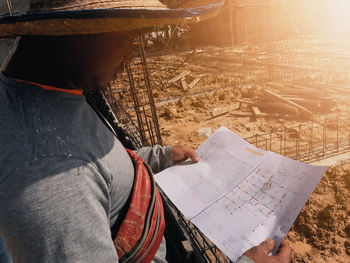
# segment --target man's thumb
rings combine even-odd
[[[274,247],[274,243],[273,239],[269,238],[267,239],[260,244],[259,247],[261,247],[264,251],[267,254],[265,255],[269,255],[271,251],[272,251]]]
[[[286,240],[282,240],[281,246],[279,251],[276,255],[276,256],[290,261],[287,262],[290,262],[292,258],[292,250],[287,241]]]

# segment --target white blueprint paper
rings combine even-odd
[[[179,210],[209,238],[234,262],[243,252],[270,237],[274,239],[277,249],[281,241],[289,230],[303,206],[325,172],[328,167],[307,165],[290,159],[271,152],[260,150],[251,145],[225,127],[221,127],[200,146],[196,151],[200,158],[200,162],[195,164],[191,162],[171,167],[156,175],[156,180],[158,184]]]
[[[170,199],[188,219],[192,219],[210,205],[217,201],[237,185],[265,159],[265,152],[254,147],[226,128],[221,127],[196,150],[201,162],[193,164],[189,161],[179,165],[171,167],[156,175],[156,180],[158,184]]]

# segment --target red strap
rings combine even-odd
[[[160,205],[161,210],[160,208],[159,210],[161,219],[160,220],[160,224],[158,229],[158,233],[156,233],[156,236],[152,243],[147,250],[140,251],[140,257],[139,255],[137,258],[138,262],[151,262],[159,248],[162,241],[165,229],[165,225],[164,214],[161,197],[158,191],[157,192],[157,201]],[[154,223],[155,225],[155,221],[156,220],[152,221],[152,225]],[[143,254],[145,256],[141,257]]]
[[[121,262],[132,255],[130,262],[139,262],[146,263],[151,262],[161,244],[164,233],[165,227],[164,213],[161,198],[152,176],[147,169],[142,159],[133,152],[129,150],[127,150],[134,163],[136,172],[135,176],[134,185],[131,196],[130,206],[120,227],[114,240],[114,244],[117,250],[118,256]]]
[[[126,215],[119,229],[116,237],[114,242],[119,258],[123,257],[126,254],[135,246],[142,235],[144,229],[145,219],[147,213],[150,200],[151,196],[151,186],[147,169],[145,167],[143,170],[143,164],[142,159],[138,160],[128,151],[131,158],[135,164],[135,168],[136,172],[130,205]]]
[[[24,80],[16,79],[15,79],[16,81],[31,84],[40,87],[43,89],[48,90],[61,92],[70,94],[82,96],[83,94],[83,93],[82,89],[66,89],[58,88],[42,84],[34,82]]]

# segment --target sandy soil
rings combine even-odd
[[[350,262],[350,205],[349,201],[350,195],[350,163],[348,162],[335,167],[330,167],[314,192],[311,196],[297,219],[288,235],[288,239],[293,247],[295,255],[295,262]]]

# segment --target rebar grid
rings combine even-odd
[[[334,155],[349,151],[350,149],[350,120],[348,116],[342,116],[336,115],[334,116],[328,116],[321,119],[313,120],[306,124],[301,124],[297,126],[263,134],[258,134],[245,139],[250,143],[261,149],[271,151],[293,159],[308,163]]]
[[[290,39],[286,40],[270,42],[266,45],[266,79],[272,81],[278,80],[278,81],[298,79],[305,79],[309,81],[315,81],[327,83],[343,83],[344,85],[350,81],[350,53],[348,49],[350,39],[346,36],[334,33],[331,35],[323,35],[303,36],[303,38]]]

